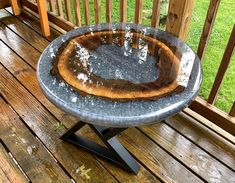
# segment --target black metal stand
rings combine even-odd
[[[126,129],[127,128],[110,128],[94,125],[93,125],[83,122],[80,121],[65,133],[61,138],[61,139],[71,143],[79,147],[81,147],[88,151],[97,155],[119,166],[125,170],[132,172],[136,174],[139,172],[140,167],[138,164],[125,148],[120,143],[115,136],[117,135]],[[104,143],[107,147],[107,148],[98,144],[79,135],[74,134],[86,124],[90,126],[90,127]]]

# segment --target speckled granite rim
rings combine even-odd
[[[37,69],[37,76],[43,92],[50,101],[63,110],[77,117],[81,120],[96,125],[118,127],[126,127],[144,125],[150,124],[162,120],[179,112],[188,106],[197,95],[202,81],[202,67],[199,59],[192,49],[183,42],[170,34],[158,29],[143,26],[129,23],[115,23],[111,24],[100,24],[96,26],[88,26],[75,29],[59,37],[50,43],[44,51],[39,59]],[[119,102],[110,101],[93,96],[82,97],[78,93],[73,91],[66,85],[60,82],[53,76],[51,76],[50,71],[54,54],[63,42],[67,41],[69,38],[84,34],[89,31],[100,30],[110,28],[118,29],[123,28],[127,30],[133,28],[143,32],[147,35],[150,34],[155,37],[167,40],[171,45],[176,46],[178,51],[181,53],[190,56],[183,58],[188,60],[188,62],[193,62],[193,67],[187,87],[180,93],[175,93],[158,99],[154,101],[141,101]]]

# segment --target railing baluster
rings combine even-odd
[[[79,0],[74,0],[75,8],[75,13],[76,25],[80,27],[81,25],[81,19],[80,8],[80,4]]]
[[[89,8],[89,4],[88,0],[84,0],[84,8],[85,20],[85,24],[88,25],[90,24],[90,17]]]
[[[61,0],[57,0],[57,4],[58,14],[60,17],[64,19],[64,15],[63,11],[62,2]]]
[[[154,0],[153,3],[152,11],[152,15],[151,26],[153,27],[157,27],[159,26],[160,16],[160,6],[161,0]]]
[[[70,1],[71,0],[65,0],[65,4],[66,12],[67,20],[71,22],[72,22],[71,10]]]
[[[206,18],[203,29],[200,40],[197,52],[197,54],[201,60],[202,61],[204,56],[205,50],[207,46],[208,41],[210,37],[212,28],[213,28],[215,18],[216,18],[217,11],[219,6],[220,0],[211,0],[208,10]]]
[[[166,31],[178,37],[183,40],[186,40],[189,30],[189,26],[192,15],[194,4],[194,0],[170,0],[169,4],[167,20],[166,27]]]
[[[233,29],[231,34],[226,48],[224,54],[219,68],[217,74],[212,88],[210,94],[208,98],[208,103],[213,104],[215,100],[223,79],[226,71],[228,67],[231,60],[232,55],[234,50],[235,44],[235,25],[234,23]]]
[[[140,24],[142,20],[142,16],[143,4],[143,0],[136,0],[135,7],[135,22],[136,24]]]
[[[54,14],[56,10],[55,5],[55,1],[53,0],[49,0],[50,11],[51,10]]]
[[[112,21],[112,0],[106,0],[106,22],[111,23]]]
[[[127,0],[120,0],[120,22],[126,22],[126,18],[127,4]]]
[[[37,5],[38,3],[38,11],[40,16],[40,20],[42,32],[44,36],[49,36],[50,34],[50,30],[48,18],[47,11],[47,5],[45,0],[38,0]]]
[[[94,0],[94,4],[95,18],[95,23],[98,24],[101,22],[101,0]]]
[[[10,0],[10,4],[11,4],[14,15],[19,15],[20,13],[19,9],[18,2],[17,0]]]
[[[235,100],[233,104],[233,105],[229,113],[229,115],[235,117]]]

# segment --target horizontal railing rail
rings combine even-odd
[[[94,11],[94,23],[97,24],[102,22],[101,18],[102,14],[101,8],[105,8],[105,22],[113,22],[113,10],[119,10],[119,22],[127,22],[127,13],[128,5],[127,0],[120,0],[119,9],[113,7],[112,0],[106,0],[104,6],[101,7],[102,0],[93,0],[93,7],[91,7],[88,0],[48,0],[48,17],[50,21],[66,31],[70,30],[77,26],[88,25],[92,23],[91,18],[91,11]],[[230,63],[231,57],[234,51],[235,37],[235,30],[234,26],[225,51],[213,85],[207,101],[199,97],[197,97],[190,107],[193,110],[216,124],[235,136],[235,101],[229,113],[222,111],[214,106],[214,102],[216,101],[216,97],[227,69]],[[167,19],[166,24],[166,30],[176,36],[183,40],[186,40],[193,11],[194,4],[194,0],[170,0],[169,2]],[[217,13],[218,8],[220,4],[220,0],[211,0],[208,9],[197,52],[199,58],[203,61],[204,56],[211,34]],[[153,27],[158,27],[160,18],[160,8],[161,0],[153,0],[151,20],[149,24]],[[144,1],[142,0],[135,0],[134,16],[132,22],[140,24],[142,23],[142,17]],[[37,2],[34,0],[22,0],[22,5],[27,7],[37,13]]]

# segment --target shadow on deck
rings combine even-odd
[[[105,161],[102,160],[59,139],[62,134],[75,123],[76,119],[57,108],[45,98],[40,89],[37,80],[35,71],[38,58],[47,45],[55,38],[61,34],[52,28],[52,36],[48,38],[43,37],[40,32],[40,25],[37,18],[29,13],[24,12],[18,17],[13,16],[10,9],[0,10],[0,122],[1,126],[0,131],[0,182],[64,182],[113,182],[227,182],[225,183],[235,182],[235,147],[234,142],[229,141],[205,126],[201,122],[184,112],[153,125],[136,128],[131,128],[127,130],[119,136],[121,142],[136,159],[141,166],[141,169],[138,175],[129,174]],[[85,128],[82,133],[92,139],[97,139],[89,128]]]

